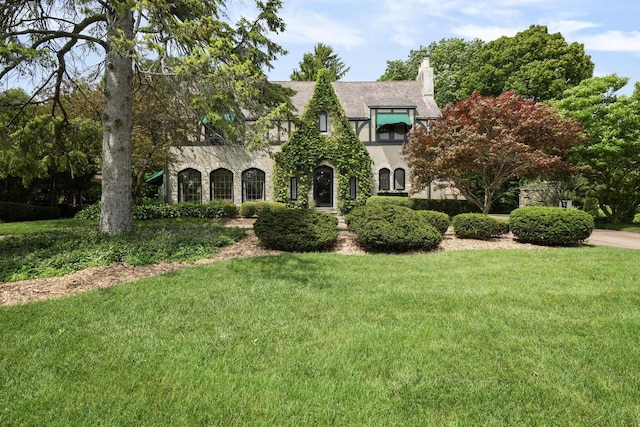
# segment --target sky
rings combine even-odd
[[[546,25],[550,33],[561,33],[568,43],[579,42],[595,64],[594,76],[602,76],[614,73],[631,80],[621,93],[631,94],[635,82],[640,81],[640,1],[636,0],[285,0],[280,14],[287,26],[286,32],[271,37],[287,50],[288,54],[278,59],[267,75],[274,81],[288,80],[293,69],[298,67],[304,53],[312,52],[316,43],[328,43],[350,69],[341,81],[375,81],[385,72],[387,60],[407,60],[409,51],[445,38],[480,39],[487,42],[503,36],[512,36],[532,25]],[[233,7],[236,13],[249,14],[251,0],[235,0]]]

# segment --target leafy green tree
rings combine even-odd
[[[268,39],[269,33],[283,31],[284,23],[277,15],[281,5],[281,0],[256,1],[257,16],[253,21],[243,17],[233,25],[225,17],[226,0],[186,0],[166,1],[107,0],[37,1],[5,0],[0,7],[0,79],[10,74],[40,76],[34,86],[34,96],[51,97],[55,110],[67,117],[61,94],[65,81],[75,76],[92,74],[87,64],[77,59],[97,54],[104,58],[104,104],[101,115],[103,128],[101,230],[112,235],[132,228],[131,201],[132,173],[131,169],[132,101],[134,63],[139,64],[146,58],[156,58],[163,73],[184,77],[184,92],[196,91],[198,95],[193,97],[194,120],[200,120],[205,113],[213,119],[233,112],[238,119],[232,125],[238,128],[247,122],[240,120],[242,111],[260,111],[258,107],[264,104],[262,93],[274,94],[271,90],[261,90],[269,84],[263,72],[283,49]],[[202,87],[192,85],[195,75]]]
[[[528,29],[517,34],[513,37],[501,37],[485,45],[475,53],[463,71],[462,94],[467,96],[477,89],[483,95],[497,96],[506,91],[514,91],[522,96],[539,100],[559,99],[565,90],[578,84],[583,80],[592,76],[594,65],[589,56],[585,54],[583,44],[574,43],[568,44],[560,33],[549,34],[546,26],[531,25]]]
[[[588,166],[585,173],[592,193],[598,200],[599,206],[609,221],[614,223],[632,221],[640,203],[640,84],[637,83],[632,96],[619,96],[615,93],[628,83],[628,79],[614,74],[602,77],[596,77],[582,81],[579,85],[564,92],[564,98],[552,104],[563,114],[572,117],[581,123],[587,140],[573,149],[572,158],[579,166]]]
[[[425,56],[429,56],[431,64],[434,70],[434,97],[437,104],[442,108],[459,101],[464,97],[461,93],[462,80],[464,76],[463,72],[475,53],[485,44],[479,38],[469,41],[459,38],[444,38],[437,42],[432,42],[426,47],[421,47],[417,50],[411,50],[407,61],[399,60],[387,61],[387,68],[379,80],[414,80],[417,76],[420,63]]]
[[[429,130],[419,127],[411,131],[408,144],[404,150],[408,164],[412,169],[411,180],[415,189],[425,188],[433,179],[453,183],[465,198],[487,213],[505,185],[511,180],[521,178],[550,177],[571,171],[571,166],[563,160],[571,148],[581,141],[579,124],[570,118],[563,118],[554,110],[530,99],[526,100],[511,92],[507,92],[496,98],[476,93],[447,109],[442,118],[433,121]]]
[[[289,78],[293,81],[315,81],[319,70],[323,68],[329,70],[331,82],[339,80],[350,70],[333,50],[332,46],[321,43],[315,45],[313,53],[305,53],[302,60],[299,64],[299,69],[294,69]]]

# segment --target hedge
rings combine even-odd
[[[429,210],[443,212],[452,217],[461,213],[476,213],[480,211],[478,207],[466,200],[438,199],[429,199],[394,196],[373,196],[368,198],[366,204],[394,205],[407,207],[416,210]]]
[[[404,252],[412,250],[430,250],[436,248],[442,240],[442,235],[428,220],[426,215],[420,215],[415,211],[404,206],[384,205],[372,203],[355,209],[344,218],[350,230],[356,234],[358,243],[367,250],[389,252]]]
[[[452,226],[456,237],[463,239],[470,239],[487,240],[500,234],[501,230],[504,230],[504,226],[501,226],[498,220],[485,214],[475,213],[464,213],[455,216],[452,221]]]
[[[592,233],[594,226],[594,219],[592,215],[586,212],[575,209],[568,209],[556,207],[548,207],[530,206],[516,209],[510,214],[510,229],[516,239],[522,242],[553,246],[574,246],[587,239]]]
[[[445,234],[448,229],[450,225],[450,217],[445,213],[436,211],[428,210],[417,210],[416,213],[426,218],[429,223],[440,232],[441,235]]]
[[[5,222],[15,222],[26,221],[43,220],[56,219],[60,217],[60,211],[58,207],[42,206],[28,204],[9,202],[0,202],[0,221]]]
[[[323,251],[333,248],[337,240],[338,231],[337,229],[338,221],[336,217],[328,213],[314,210],[290,208],[292,209],[277,209],[265,212],[258,217],[254,224],[253,229],[262,246],[272,249],[300,252]]]
[[[252,201],[242,202],[239,211],[240,216],[245,218],[258,217],[267,212],[275,210],[281,210],[286,208],[286,204],[279,202],[258,201],[254,202]]]
[[[174,218],[208,218],[237,217],[238,211],[237,207],[231,203],[215,200],[205,204],[182,203],[174,204],[166,204],[158,202],[146,202],[141,205],[136,205],[132,207],[132,213],[134,220],[144,220]],[[100,204],[96,203],[87,207],[74,216],[81,219],[88,219],[99,220],[100,216]]]

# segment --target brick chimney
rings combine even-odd
[[[417,80],[421,87],[423,96],[434,96],[434,73],[433,69],[430,65],[430,58],[427,56],[425,56],[420,63],[418,73]]]

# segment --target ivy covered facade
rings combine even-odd
[[[412,194],[409,177],[410,171],[401,152],[409,130],[416,125],[428,126],[430,121],[441,114],[433,98],[433,71],[427,58],[421,64],[418,78],[414,81],[357,82],[331,82],[328,72],[321,71],[316,82],[276,82],[294,92],[291,100],[297,115],[269,133],[269,146],[249,152],[242,144],[232,144],[206,134],[198,141],[192,141],[175,149],[165,175],[164,199],[171,203],[186,201],[202,204],[217,198],[239,205],[246,201],[266,200],[284,202],[291,206],[317,208],[335,212],[344,212],[365,201],[371,195],[392,194],[405,195]],[[438,199],[456,197],[434,184],[415,195],[420,197]]]

